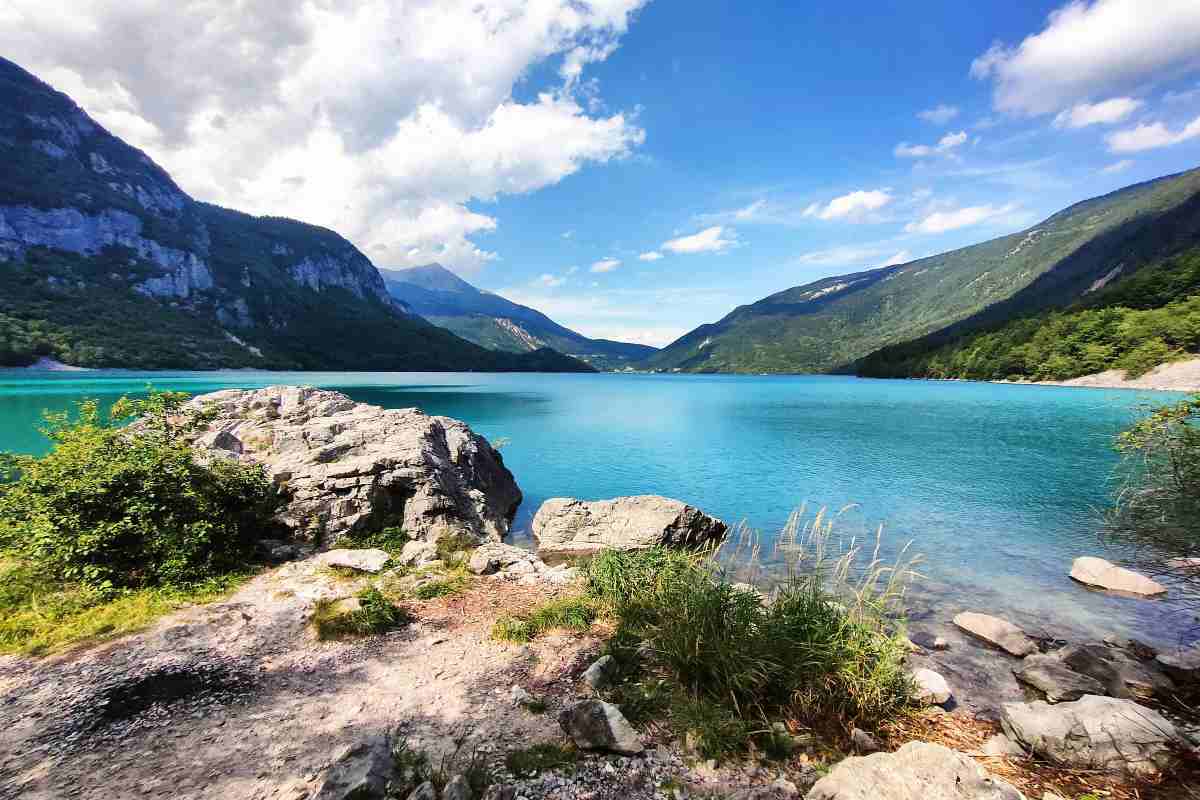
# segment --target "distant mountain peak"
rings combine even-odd
[[[414,285],[432,291],[476,294],[479,290],[452,271],[437,262],[406,268],[381,270],[390,279]]]

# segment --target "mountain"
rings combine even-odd
[[[600,369],[618,369],[652,356],[658,350],[648,346],[586,337],[555,322],[541,312],[478,289],[437,263],[413,268],[381,271],[390,294],[419,315],[463,338],[492,349],[521,353],[545,346],[569,354]]]
[[[903,264],[832,277],[786,290],[737,309],[716,323],[698,327],[644,362],[651,368],[703,372],[826,372],[851,370],[859,360],[885,347],[928,337],[924,346],[933,346],[968,331],[1043,309],[1065,306],[1150,262],[1180,251],[1200,240],[1200,168],[1129,187],[1073,205],[1026,230],[983,243]]]
[[[330,230],[287,219],[252,216],[193,200],[148,156],[108,133],[68,98],[9,61],[0,59],[0,365],[24,365],[46,356],[80,366],[148,368],[259,367],[289,369],[420,370],[587,370],[587,365],[545,349],[522,355],[494,352],[465,341],[413,315],[390,296],[375,266],[347,240]]]

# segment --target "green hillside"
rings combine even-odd
[[[966,335],[940,345],[915,342],[882,350],[861,361],[858,372],[864,376],[950,378],[985,380],[1064,380],[1111,369],[1123,369],[1133,378],[1164,362],[1200,352],[1200,246],[1184,252],[1143,267],[1133,275],[1089,295],[1064,311],[1047,311],[1018,318],[997,327]]]
[[[825,372],[849,370],[855,362],[882,348],[940,332],[950,337],[961,329],[990,324],[1033,311],[1067,305],[1093,288],[1198,241],[1200,220],[1200,169],[1133,186],[1077,204],[1022,232],[901,265],[827,278],[778,293],[750,305],[739,307],[717,323],[698,327],[644,362],[651,368],[700,372]]]
[[[463,338],[487,348],[522,354],[541,347],[549,347],[584,361],[599,369],[619,369],[649,357],[658,351],[654,347],[601,339],[592,339],[559,324],[535,309],[512,302],[498,295],[480,290],[437,263],[400,270],[381,270],[390,293],[415,313]]]
[[[87,367],[172,368],[254,367],[284,369],[436,370],[588,370],[587,365],[548,350],[519,354],[491,352],[412,315],[391,298],[375,266],[353,245],[333,231],[287,219],[252,216],[192,200],[149,157],[108,133],[68,98],[11,62],[0,59],[0,366],[22,366],[44,356]]]

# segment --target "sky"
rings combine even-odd
[[[587,335],[660,345],[743,304],[828,275],[912,260],[1021,229],[1078,200],[1200,164],[1200,1],[1095,0],[964,3],[959,0],[728,3],[714,0],[127,0],[8,0],[0,6],[0,52],[67,93],[112,132],[152,155],[193,197],[254,213],[290,216],[342,232],[383,269],[440,262],[476,285],[537,308]]]

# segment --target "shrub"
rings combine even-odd
[[[880,567],[877,558],[859,574],[852,569],[856,549],[831,562],[823,553],[830,526],[819,515],[802,542],[796,542],[796,516],[781,540],[801,556],[768,603],[757,593],[731,584],[713,555],[654,549],[632,553],[604,552],[588,566],[588,591],[617,617],[618,663],[628,664],[632,641],[640,641],[651,672],[667,677],[677,686],[669,702],[674,725],[691,736],[705,757],[720,757],[771,731],[771,719],[797,719],[811,726],[877,725],[902,711],[910,701],[912,686],[904,666],[906,643],[901,624],[892,620],[902,571]],[[641,676],[639,693],[660,703],[663,690]],[[798,570],[800,559],[812,555],[806,572]]]
[[[99,590],[185,584],[241,568],[252,553],[255,541],[271,529],[271,519],[281,500],[259,468],[215,459],[207,464],[198,463],[186,438],[202,422],[201,415],[182,408],[187,395],[163,392],[144,400],[119,400],[108,415],[102,417],[94,400],[80,403],[75,416],[48,413],[43,431],[53,443],[53,449],[43,457],[11,456],[6,460],[9,482],[0,486],[0,544],[39,566],[56,579],[76,581]],[[143,418],[131,427],[120,427],[134,416]]]
[[[1173,353],[1166,343],[1158,338],[1153,338],[1142,343],[1119,358],[1115,365],[1120,369],[1124,369],[1130,378],[1142,376],[1157,366],[1171,360]]]
[[[574,747],[553,742],[544,742],[524,748],[509,751],[505,756],[505,769],[515,777],[528,777],[574,764],[579,760],[579,753]]]
[[[376,587],[371,586],[356,595],[357,607],[346,611],[341,605],[342,601],[324,599],[317,602],[313,614],[312,623],[319,639],[324,640],[350,636],[363,636],[379,634],[392,630],[410,622],[412,618],[406,610],[391,603]]]
[[[547,602],[530,613],[519,616],[504,615],[499,618],[493,626],[492,634],[494,638],[512,642],[527,642],[548,631],[555,629],[563,629],[583,632],[589,630],[597,615],[595,603],[584,597],[571,597]]]

